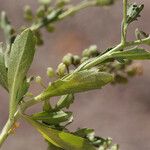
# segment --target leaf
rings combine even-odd
[[[78,129],[74,134],[84,138],[90,137],[93,141],[94,135],[95,133],[93,129],[88,128],[84,128],[82,129]],[[92,139],[91,137],[92,135]]]
[[[40,123],[33,120],[29,117],[25,115],[23,115],[24,119],[37,129],[42,135],[45,139],[54,145],[60,148],[62,148],[66,150],[95,150],[95,148],[88,142],[89,141],[85,139],[74,135],[66,132],[56,130],[46,126]]]
[[[57,125],[63,122],[65,122],[69,120],[72,115],[72,112],[56,111],[58,112],[43,112],[37,113],[32,115],[32,119],[36,120],[40,120],[50,125]]]
[[[51,84],[40,96],[41,96],[45,99],[50,97],[53,96],[58,96],[68,94],[81,92],[96,89],[98,89],[111,82],[112,80],[113,82],[113,75],[110,74],[105,72],[98,72],[98,70],[86,70],[82,71],[74,73],[67,77],[56,81]]]
[[[0,84],[8,91],[7,77],[7,68],[5,66],[4,56],[0,51]]]
[[[20,102],[28,91],[28,90],[30,86],[31,81],[35,78],[32,76],[26,79],[26,76],[23,82],[22,87],[20,87],[19,91],[18,89],[17,97],[17,101]]]
[[[10,94],[10,109],[11,109],[10,113],[13,115],[15,112],[18,102],[17,97],[19,90],[22,86],[24,83],[25,78],[30,66],[32,62],[35,51],[35,39],[33,34],[31,30],[29,29],[25,29],[21,34],[17,36],[12,46],[8,68],[8,83]]]
[[[73,103],[74,99],[74,95],[72,94],[67,94],[69,95],[65,95],[61,96],[61,97],[57,103],[56,105],[56,109],[69,108],[72,103]]]
[[[140,17],[140,14],[144,7],[144,5],[139,5],[139,6],[135,4],[137,3],[135,3],[133,4],[132,4],[128,6],[127,15],[127,23],[129,24],[134,21],[137,20],[138,17]]]
[[[58,147],[47,141],[48,145],[48,146],[47,150],[65,150],[63,149]]]
[[[110,56],[113,58],[127,59],[132,60],[141,60],[150,59],[150,52],[147,51],[143,49],[139,48],[132,48],[134,49],[123,51],[119,51],[115,52]]]

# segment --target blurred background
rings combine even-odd
[[[95,129],[97,135],[105,137],[112,137],[114,142],[120,144],[120,150],[150,150],[150,118],[149,120],[150,113],[150,62],[145,60],[142,64],[144,69],[144,73],[142,76],[131,79],[128,84],[112,86],[107,86],[100,90],[91,91],[80,94],[76,94],[76,98],[75,102],[70,109],[74,112],[74,123],[69,127],[73,130],[79,127],[87,127]],[[122,1],[118,0],[118,2],[113,6],[109,8],[89,8],[80,12],[72,18],[68,18],[61,22],[57,23],[55,32],[50,34],[46,33],[43,29],[44,40],[45,42],[44,46],[38,47],[34,62],[29,73],[31,75],[39,75],[46,79],[46,68],[50,66],[55,68],[60,62],[62,58],[66,53],[70,52],[74,54],[81,54],[82,50],[88,47],[92,44],[98,45],[99,49],[103,50],[106,48],[119,43],[120,39],[120,24],[122,16]],[[34,149],[39,150],[46,150],[47,145],[46,144],[38,133],[29,125],[23,121],[19,121],[21,125],[14,135],[10,136],[1,149],[4,150],[30,150]],[[26,23],[23,19],[23,13],[22,9],[24,5],[28,4],[32,6],[33,10],[37,8],[37,1],[29,0],[0,0],[0,11],[5,10],[7,13],[9,18],[14,26],[19,28],[21,25]],[[145,4],[145,8],[139,21],[130,26],[128,38],[133,40],[134,36],[134,29],[138,27],[148,33],[150,33],[150,21],[149,17],[150,11],[150,0],[132,0],[135,2],[141,2]],[[8,117],[8,94],[0,87],[0,128],[1,130]],[[41,90],[39,86],[33,84],[32,91],[36,94]],[[3,36],[0,30],[0,41],[3,41]],[[81,0],[71,0],[75,3],[79,2]],[[38,106],[34,108],[35,112],[40,107]],[[47,78],[44,82],[48,82]]]

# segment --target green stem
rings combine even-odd
[[[15,122],[13,122],[9,119],[5,125],[0,135],[0,148],[9,135],[11,131],[10,131],[14,123]]]
[[[101,63],[107,59],[111,56],[112,52],[117,51],[118,51],[124,48],[124,45],[122,44],[117,45],[116,47],[104,54],[99,57],[98,57],[83,67],[82,69],[90,69],[92,67],[97,65]]]
[[[38,24],[36,24],[31,26],[31,30],[37,30],[43,27],[44,26],[45,26],[50,23],[54,22],[55,20],[52,16],[58,16],[58,20],[61,20],[71,15],[76,13],[77,12],[81,10],[89,7],[94,6],[96,5],[96,1],[95,0],[91,1],[84,1],[75,6],[73,6],[69,9],[65,11],[62,13],[61,14],[61,10],[59,10],[53,13],[57,13],[54,15],[54,14],[52,15],[51,13],[47,16],[46,17],[44,20],[45,20],[47,21],[43,21],[43,18]]]
[[[96,5],[96,1],[84,1],[79,4],[69,9],[60,15],[59,18],[60,20],[66,18],[66,17],[71,15],[79,11],[88,7],[95,6]]]
[[[15,122],[19,117],[19,111],[15,114],[14,119],[8,119],[8,120],[3,128],[1,133],[0,136],[0,149],[1,147],[7,138],[11,133],[11,130]]]
[[[101,63],[109,58],[110,58],[110,57],[113,52],[121,50],[128,47],[141,45],[142,44],[150,45],[150,37],[140,40],[127,42],[124,46],[122,43],[118,45],[109,51],[93,60],[91,60],[82,67],[78,66],[80,67],[78,68],[73,72],[77,72],[81,70],[89,69]],[[24,103],[23,102],[20,106],[22,111],[27,109],[28,108],[45,100],[46,100],[52,96],[58,96],[56,95],[46,94],[46,95],[42,93],[41,94]]]
[[[126,45],[127,46],[136,46],[144,44],[146,45],[150,45],[150,35],[149,37],[142,39],[134,41],[127,42]]]
[[[122,26],[122,30],[121,43],[124,44],[126,43],[126,37],[128,24],[127,23],[127,5],[128,1],[127,0],[123,0],[123,19]]]

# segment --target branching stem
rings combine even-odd
[[[106,60],[116,51],[122,50],[132,46],[138,46],[142,44],[150,45],[150,36],[146,38],[139,40],[127,42],[126,40],[127,28],[128,24],[127,23],[127,0],[123,0],[123,19],[122,26],[121,39],[121,43],[116,46],[102,55],[95,58],[96,59],[91,59],[87,61],[88,62],[83,65],[78,67],[74,72],[76,72],[82,70],[89,69],[105,61]],[[8,119],[8,120],[2,131],[0,135],[0,148],[4,142],[11,133],[11,131],[16,120],[20,117],[20,113],[24,113],[26,109],[36,104],[46,100],[53,96],[58,96],[56,95],[51,95],[51,93],[42,94],[44,93],[42,92],[41,94],[25,102],[21,101],[23,102],[20,104],[19,104],[17,112],[15,114],[13,119]],[[86,8],[90,6],[95,6],[95,1],[84,1],[74,7],[72,7],[58,16],[59,20],[63,19],[68,16],[77,12],[82,9]],[[31,27],[32,30],[36,30],[46,25],[46,24],[40,23]],[[51,22],[53,21],[53,20],[47,16],[47,20],[46,22],[47,24]]]

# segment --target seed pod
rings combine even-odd
[[[59,76],[64,76],[64,75],[66,71],[66,65],[63,63],[61,63],[58,65],[57,72]]]
[[[63,57],[62,62],[67,66],[71,65],[73,61],[73,55],[70,53],[69,53]]]
[[[47,69],[47,76],[51,78],[55,76],[55,72],[54,72],[53,68],[49,67]]]

